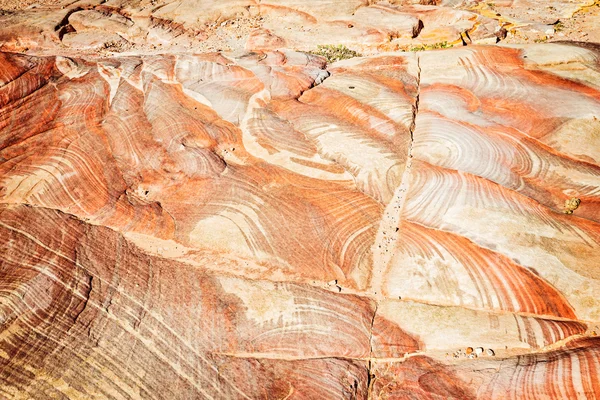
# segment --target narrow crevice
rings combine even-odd
[[[373,358],[373,328],[379,305],[379,301],[375,301],[375,308],[373,312],[373,316],[371,321],[369,339],[369,346],[370,350],[369,354],[369,358]]]
[[[418,37],[421,32],[424,28],[424,24],[422,20],[420,18],[417,25],[413,30],[412,37],[414,39]]]
[[[382,293],[383,288],[382,280],[387,271],[388,266],[391,261],[395,244],[400,236],[400,219],[408,190],[408,183],[410,179],[410,173],[412,165],[412,157],[414,138],[414,134],[416,127],[416,118],[418,113],[420,97],[421,71],[420,60],[419,55],[413,55],[416,62],[416,74],[411,65],[411,74],[415,79],[416,92],[414,94],[414,102],[412,106],[412,111],[411,120],[408,128],[409,138],[406,151],[406,158],[404,162],[404,169],[398,185],[395,189],[392,198],[385,208],[376,236],[375,242],[372,247],[373,255],[373,272],[369,281],[369,286],[373,293]]]
[[[372,392],[373,392],[373,388],[372,388],[374,381],[374,375],[372,375],[372,362],[369,358],[368,364],[367,389],[367,400],[369,400],[373,399]]]
[[[470,36],[469,31],[468,29],[464,31],[464,35],[466,39],[467,39],[470,44],[473,44],[473,42]],[[466,42],[463,38],[463,42],[465,43],[466,46]],[[462,35],[461,33],[461,37],[462,39]],[[472,29],[475,30],[475,28]]]
[[[369,338],[369,356],[367,370],[367,399],[371,399],[372,387],[375,377],[373,373],[373,329],[379,305],[379,302],[376,300],[370,327]]]
[[[414,141],[414,135],[416,127],[416,120],[419,109],[421,81],[421,73],[420,58],[417,54],[416,59],[417,70],[416,83],[416,91],[415,100],[412,112],[412,120],[409,128],[410,138],[402,181],[394,196],[396,201],[392,200],[388,206],[397,207],[397,211],[396,218],[391,217],[390,225],[389,230],[391,226],[395,226],[396,237],[399,237],[399,232],[400,216],[403,206],[407,190],[406,185],[407,177],[411,167],[412,154]],[[373,328],[379,304],[376,299],[376,304],[371,323],[370,338],[370,353],[368,365],[368,399],[372,399],[372,387],[376,378],[373,372]],[[384,270],[391,259],[388,256],[383,261]],[[382,288],[376,288],[377,292]],[[380,273],[383,274],[383,269]]]
[[[63,41],[62,40],[63,36],[68,33],[72,33],[76,31],[69,22],[69,17],[73,14],[83,10],[83,7],[77,7],[68,11],[59,23],[55,26],[54,30],[58,36],[59,40]]]
[[[409,146],[408,159],[412,158],[412,148],[414,140],[414,133],[416,126],[416,119],[419,109],[420,98],[421,78],[421,73],[420,56],[418,55],[416,56],[417,70],[416,83],[417,89],[414,106],[413,107],[412,119],[411,124],[409,128],[410,135],[411,137],[411,141]]]
[[[332,75],[331,74],[328,70],[324,69],[319,71],[319,73],[315,78],[309,87],[303,90],[301,90],[296,98],[296,100],[300,101],[300,99],[306,91],[310,90],[321,84],[328,78]]]

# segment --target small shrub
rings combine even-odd
[[[417,52],[415,51],[434,50],[439,49],[450,48],[454,46],[446,41],[443,42],[437,42],[439,43],[421,45],[410,48],[410,51]]]
[[[332,63],[338,61],[352,58],[357,57],[363,56],[357,52],[350,49],[345,46],[340,44],[341,45],[318,45],[316,50],[309,52],[311,54],[322,56],[326,58],[328,63]]]

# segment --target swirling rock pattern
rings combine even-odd
[[[600,108],[599,51],[592,46],[556,45],[481,47],[419,53],[388,53],[327,64],[322,57],[291,51],[250,52],[235,58],[218,53],[101,57],[35,56],[0,52],[0,398],[109,398],[114,399],[267,398],[288,399],[595,398],[599,396],[600,344],[596,336],[600,322],[600,171],[598,147]],[[81,31],[105,24],[91,10],[68,20]],[[113,31],[133,29],[128,20],[114,17],[110,22]],[[568,216],[562,208],[569,198],[580,198],[580,206]]]

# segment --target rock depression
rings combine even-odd
[[[543,44],[536,45],[478,46],[415,53],[389,52],[327,64],[322,57],[289,50],[250,52],[234,57],[219,53],[92,56],[40,56],[0,52],[0,397],[20,399],[260,399],[532,399],[597,398],[600,394],[600,182],[600,49],[595,45]],[[565,214],[565,200],[581,199],[573,214]]]

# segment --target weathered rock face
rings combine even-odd
[[[595,398],[600,396],[600,330],[600,69],[598,48],[559,44],[531,46],[476,47],[421,53],[389,53],[327,65],[322,58],[294,51],[253,52],[235,59],[219,54],[98,57],[44,57],[0,52],[0,398],[149,398],[464,399]],[[573,197],[581,200],[571,214],[565,214],[564,203]],[[128,23],[113,18],[113,30]]]
[[[29,51],[77,55],[83,51],[100,51],[108,53],[132,52],[138,54],[142,53],[230,51],[240,55],[247,51],[271,51],[285,49],[309,51],[320,45],[342,44],[365,55],[376,54],[382,51],[395,51],[467,44],[492,44],[499,41],[514,43],[565,40],[600,42],[600,3],[596,0],[555,0],[551,2],[528,0],[503,0],[491,2],[476,0],[230,0],[209,0],[78,0],[0,0],[0,50],[24,52]]]

